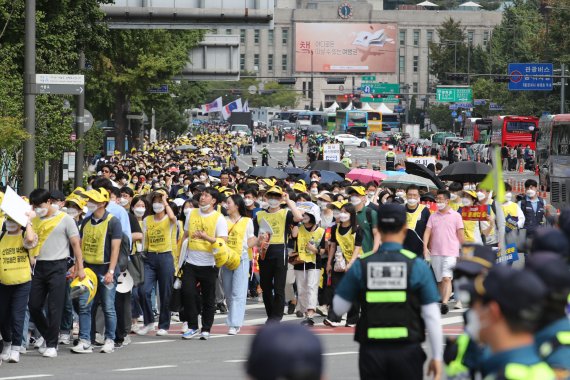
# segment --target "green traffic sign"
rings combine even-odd
[[[469,87],[438,87],[436,90],[436,102],[472,102],[473,97],[472,94],[472,89]]]
[[[398,104],[400,101],[400,99],[395,97],[395,96],[390,95],[382,98],[378,98],[366,97],[361,96],[361,100],[362,102],[375,103],[389,103]]]
[[[362,76],[361,79],[362,82],[374,82],[376,81],[376,77],[372,75],[368,76]]]

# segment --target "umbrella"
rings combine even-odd
[[[388,175],[371,169],[352,169],[347,175],[346,173],[346,178],[353,180],[359,180],[360,182],[367,183],[371,181],[374,181],[378,183],[388,177]]]
[[[317,160],[310,163],[307,167],[307,169],[314,170],[326,170],[336,172],[334,173],[345,174],[351,170],[343,164],[338,162],[327,160]]]
[[[492,167],[488,165],[474,161],[460,161],[447,166],[440,172],[439,177],[444,180],[463,182],[481,182],[490,171],[491,171]]]
[[[255,167],[250,167],[246,172],[249,176],[266,178],[273,177],[280,179],[284,179],[288,177],[288,174],[282,170],[281,170],[266,166],[257,166]]]
[[[336,173],[332,171],[322,170],[319,171],[321,177],[320,182],[321,183],[332,184],[330,183],[343,181],[343,177]],[[305,172],[304,174],[299,177],[299,179],[303,179],[307,184],[310,182],[310,172]]]
[[[406,173],[416,175],[421,177],[426,178],[434,182],[439,189],[445,189],[445,185],[435,174],[435,173],[430,170],[424,165],[409,161],[406,161],[405,164],[406,169]]]
[[[208,175],[210,176],[219,178],[221,174],[221,171],[218,170],[208,169]]]
[[[380,172],[388,177],[397,176],[399,176],[405,174],[405,172],[397,171],[382,171]]]
[[[427,187],[433,189],[437,189],[437,186],[430,180],[416,175],[408,174],[401,174],[403,175],[390,177],[386,179],[382,182],[382,187],[401,188],[406,188],[411,185],[416,185],[420,187]]]
[[[190,150],[194,150],[199,149],[196,146],[192,145],[182,145],[177,147],[176,146],[175,150],[186,151]]]
[[[303,175],[306,171],[306,170],[301,168],[295,167],[286,167],[282,170],[286,173],[290,175],[297,176]]]

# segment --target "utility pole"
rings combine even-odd
[[[560,113],[563,114],[565,113],[565,92],[566,78],[565,71],[566,71],[564,62],[561,65],[561,98],[560,109]]]
[[[83,187],[83,174],[85,150],[84,133],[84,124],[85,92],[83,91],[77,96],[76,119],[75,129],[77,141],[78,141],[75,159],[75,180],[74,178],[75,187]],[[81,73],[85,68],[85,55],[82,50],[79,55],[79,69]]]
[[[36,0],[25,0],[25,46],[24,69],[24,114],[25,120],[24,124],[26,132],[31,136],[24,142],[23,189],[22,193],[27,196],[31,193],[35,186],[34,182],[35,176],[35,99],[34,88],[36,69],[36,21],[35,17],[36,13]]]
[[[313,57],[313,50],[310,50],[311,58],[311,78],[310,101],[310,110],[313,111],[314,109],[314,76]]]

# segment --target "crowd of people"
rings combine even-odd
[[[98,159],[84,189],[78,187],[68,194],[38,188],[26,197],[31,206],[24,227],[7,214],[2,214],[0,244],[0,332],[2,336],[2,360],[18,364],[21,354],[36,347],[44,357],[54,358],[66,345],[73,353],[111,352],[130,343],[130,334],[168,336],[173,318],[182,322],[181,339],[209,340],[216,312],[227,313],[227,335],[238,335],[244,324],[247,299],[264,304],[268,324],[280,322],[285,314],[297,315],[301,324],[310,327],[322,321],[327,327],[356,326],[355,338],[361,345],[359,366],[362,379],[422,378],[425,356],[420,344],[428,337],[431,355],[429,372],[440,378],[444,356],[441,317],[453,309],[466,309],[466,337],[447,344],[448,377],[480,373],[505,378],[545,379],[570,375],[570,321],[566,315],[570,285],[569,258],[570,214],[565,211],[559,218],[546,212],[547,202],[538,196],[536,180],[526,180],[524,194],[513,194],[507,183],[505,201],[499,204],[494,193],[475,183],[449,183],[446,189],[435,190],[411,185],[388,189],[376,182],[343,181],[323,184],[319,171],[311,171],[309,183],[292,176],[285,179],[252,177],[235,165],[235,156],[241,137],[207,131],[206,133],[147,145],[145,149]],[[499,264],[506,250],[499,238],[503,229],[520,256]],[[487,217],[477,220],[465,217],[464,209],[478,205],[487,206]],[[512,371],[539,372],[540,376],[514,377]]]

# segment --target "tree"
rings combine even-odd
[[[429,116],[431,123],[435,125],[439,131],[454,130],[454,123],[453,118],[449,109],[448,105],[433,105],[435,106],[430,106],[429,111]]]
[[[0,177],[7,179],[5,184],[16,188],[19,181],[19,173],[21,173],[22,157],[22,144],[29,138],[29,134],[22,127],[23,123],[21,119],[6,117],[0,117],[0,140],[2,143],[0,146]]]

